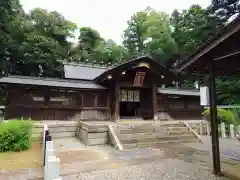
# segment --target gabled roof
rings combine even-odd
[[[106,89],[106,88],[93,82],[93,81],[74,80],[59,79],[51,78],[34,77],[24,76],[9,76],[5,77],[1,77],[0,79],[0,83],[6,84],[10,84],[29,85],[43,86],[54,87],[71,88],[82,89]]]
[[[107,71],[108,68],[107,67],[97,66],[92,66],[84,64],[80,64],[66,63],[68,64],[64,64],[64,74],[65,78],[72,79],[92,80],[94,79],[104,72]]]
[[[101,81],[102,78],[103,80],[105,76],[114,72],[119,71],[124,71],[130,69],[134,66],[139,63],[147,63],[151,65],[152,67],[153,68],[158,70],[160,72],[156,72],[160,74],[167,75],[171,79],[176,80],[177,78],[172,72],[158,62],[152,58],[148,56],[142,56],[137,58],[136,58],[132,60],[126,62],[126,61],[105,71],[94,79],[96,81]]]

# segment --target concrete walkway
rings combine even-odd
[[[66,138],[55,140],[55,147],[57,155],[61,158],[61,176],[66,180],[86,179],[91,180],[101,180],[116,179],[123,180],[127,179],[131,180],[152,179],[150,180],[159,179],[167,180],[174,179],[194,180],[205,179],[220,179],[213,176],[212,171],[212,164],[210,139],[206,137],[203,137],[204,144],[195,143],[187,144],[168,144],[164,146],[152,148],[139,148],[120,151],[110,147],[111,146],[86,146],[78,140],[74,138]],[[12,173],[8,172],[8,176],[2,176],[0,171],[0,179],[7,180],[12,180],[33,179],[42,178],[42,173],[41,169],[27,169],[29,170],[16,171]],[[224,168],[236,169],[231,174],[238,173],[240,168],[239,163],[231,160],[227,162],[222,162]],[[238,144],[233,142],[226,142],[224,140],[220,142],[223,153],[227,151],[229,147],[238,148]],[[228,178],[220,178],[223,180]]]

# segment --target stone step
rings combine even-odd
[[[75,137],[76,136],[76,132],[62,132],[60,133],[50,133],[52,137],[52,139],[55,139],[67,137]]]
[[[171,136],[170,135],[168,136],[162,136],[150,137],[140,136],[136,138],[132,138],[121,140],[119,141],[123,144],[132,144],[137,143],[154,142],[168,141],[177,140],[181,140],[196,139],[194,135],[190,134],[192,135]]]
[[[188,127],[184,127],[186,126],[182,127],[164,127],[164,130],[169,131],[189,131]]]
[[[158,148],[162,146],[166,146],[167,144],[180,143],[184,143],[195,142],[198,140],[194,139],[185,139],[187,140],[183,139],[185,140],[178,140],[164,141],[158,142],[160,141],[151,142],[137,143],[127,144],[123,144],[123,149],[141,148],[152,147],[156,147]]]
[[[188,134],[192,134],[192,132],[190,131],[168,131],[168,134],[171,135],[183,135],[186,134],[184,135]]]
[[[146,139],[151,138],[157,138],[159,136],[168,136],[168,133],[162,132],[164,133],[154,132],[156,133],[152,132],[142,132],[144,133],[125,134],[119,134],[117,135],[119,139],[120,140],[124,140],[135,139],[148,138]]]
[[[69,132],[76,132],[77,127],[71,126],[64,126],[62,127],[53,127],[49,128],[50,133],[54,133]]]
[[[187,127],[182,123],[167,123],[165,124],[161,124],[160,127]]]
[[[145,128],[147,129],[141,128],[136,128],[120,129],[120,128],[115,130],[116,134],[130,134],[139,133],[143,133],[158,132],[164,132],[164,128],[160,127],[155,127],[151,128]]]

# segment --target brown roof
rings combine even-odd
[[[70,88],[85,89],[106,89],[106,88],[100,85],[99,85],[92,81],[74,80],[63,79],[47,78],[38,77],[20,76],[8,76],[6,77],[1,77],[0,79],[0,83],[7,84],[12,84],[31,85],[41,86],[56,87]]]
[[[167,76],[171,78],[169,79],[175,80],[179,79],[168,69],[162,65],[157,61],[152,58],[153,57],[146,56],[142,56],[140,57],[139,57],[129,61],[126,61],[122,63],[107,70],[100,75],[95,78],[94,80],[98,81],[105,77],[107,75],[112,73],[112,72],[117,70],[124,71],[128,68],[126,67],[131,67],[137,63],[138,62],[144,62],[151,63],[151,66],[159,71],[158,73],[161,74],[162,72],[162,74]]]

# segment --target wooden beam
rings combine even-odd
[[[222,34],[224,35],[218,35],[221,37],[217,37],[216,35],[215,39],[211,40],[209,40],[209,43],[206,42],[206,45],[203,44],[203,50],[201,50],[201,47],[194,52],[192,56],[184,60],[187,61],[187,62],[182,65],[180,69],[181,71],[186,68],[197,60],[201,58],[203,55],[207,54],[211,50],[217,46],[233,34],[239,31],[240,29],[240,24],[238,24],[234,29],[229,32]]]
[[[239,55],[240,54],[240,50],[234,52],[232,52],[222,56],[215,58],[213,59],[215,60],[219,60],[223,59],[237,55]]]

